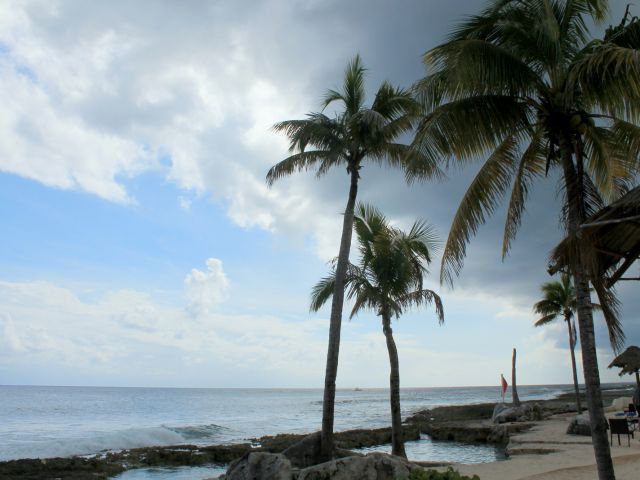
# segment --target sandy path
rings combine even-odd
[[[556,416],[538,423],[529,431],[511,437],[510,448],[515,453],[509,460],[476,465],[467,465],[457,464],[453,467],[466,475],[478,474],[482,480],[597,480],[593,448],[589,437],[566,435],[569,416]],[[626,436],[621,436],[621,446],[618,446],[617,438],[614,434],[614,443],[611,448],[617,480],[640,480],[640,435],[636,433],[635,438],[631,440],[631,446],[627,447]]]

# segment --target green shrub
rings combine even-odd
[[[444,472],[440,472],[435,470],[428,470],[416,469],[412,470],[409,476],[406,480],[481,480],[476,474],[471,477],[462,475],[450,467]]]

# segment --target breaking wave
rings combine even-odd
[[[211,423],[210,425],[203,425],[172,427],[167,426],[126,429],[112,432],[98,433],[83,437],[59,439],[45,439],[12,445],[8,450],[0,449],[0,461],[21,458],[40,458],[63,457],[74,455],[90,455],[105,451],[120,450],[144,447],[189,444],[202,444],[215,443],[220,437],[220,433],[228,429]]]

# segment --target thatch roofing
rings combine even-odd
[[[581,225],[577,235],[578,239],[569,237],[565,238],[552,252],[549,273],[554,274],[560,271],[566,271],[575,248],[580,244],[581,251],[585,253],[585,248],[588,244],[591,267],[591,273],[593,277],[606,279],[604,284],[609,288],[619,280],[640,280],[640,277],[630,278],[621,278],[624,274],[640,256],[640,186],[631,190],[619,199],[590,217],[585,223]]]
[[[640,348],[636,346],[630,346],[613,360],[609,366],[609,368],[617,367],[622,369],[619,375],[630,374],[640,371]]]

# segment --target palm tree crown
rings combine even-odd
[[[541,289],[544,298],[536,303],[533,308],[536,314],[537,313],[543,316],[533,324],[537,327],[545,325],[555,320],[558,316],[563,315],[565,321],[571,321],[576,310],[576,293],[569,275],[563,274],[560,282],[549,282],[542,284]],[[575,339],[571,338],[572,345]]]
[[[290,139],[290,156],[273,166],[266,175],[269,186],[277,180],[294,172],[315,169],[317,176],[325,175],[332,167],[344,165],[348,173],[361,169],[361,162],[366,158],[376,163],[385,163],[392,166],[404,166],[410,158],[415,158],[416,154],[410,152],[409,146],[395,142],[403,134],[412,130],[414,122],[420,111],[420,106],[409,91],[384,82],[379,88],[370,107],[365,106],[364,76],[366,71],[358,55],[349,64],[345,72],[344,84],[341,90],[328,90],[323,100],[322,111],[308,114],[306,119],[284,121],[275,125],[274,130],[285,134]],[[427,175],[439,175],[440,171],[435,163],[425,158],[420,162],[426,164]],[[332,117],[322,112],[334,103],[341,104],[341,110]]]
[[[503,242],[503,256],[507,253],[520,225],[528,193],[535,180],[542,179],[549,168],[562,168],[561,143],[584,161],[583,183],[589,212],[601,206],[602,195],[609,199],[619,191],[620,181],[628,178],[637,167],[637,155],[640,150],[640,129],[634,124],[640,117],[640,64],[636,59],[636,49],[640,44],[640,25],[637,21],[619,30],[612,29],[603,40],[589,39],[585,16],[601,21],[606,13],[607,1],[595,0],[554,1],[550,0],[494,0],[482,14],[472,18],[457,29],[447,42],[426,53],[424,59],[432,73],[416,84],[416,91],[429,113],[418,127],[414,147],[433,159],[454,158],[464,163],[488,154],[487,159],[464,196],[451,227],[442,261],[441,279],[451,283],[462,267],[467,243],[510,190]],[[419,164],[414,164],[413,175],[421,176]]]
[[[433,302],[440,324],[444,320],[442,303],[439,296],[431,290],[423,288],[423,276],[428,273],[427,266],[431,261],[431,255],[438,245],[432,227],[422,221],[415,222],[407,233],[389,225],[387,220],[375,207],[359,204],[354,221],[354,227],[357,237],[360,260],[358,264],[349,264],[345,281],[347,296],[353,303],[350,319],[363,309],[375,311],[379,316],[384,313],[398,318],[408,309]],[[317,283],[312,292],[311,311],[317,311],[332,296],[335,279],[335,272]]]

